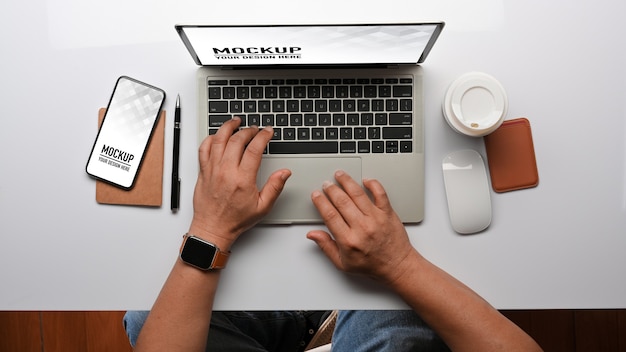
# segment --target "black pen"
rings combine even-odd
[[[171,193],[171,210],[175,212],[179,209],[180,197],[180,179],[178,174],[179,166],[180,133],[180,96],[178,95],[176,100],[175,113],[174,127],[173,132],[173,161],[172,170]]]

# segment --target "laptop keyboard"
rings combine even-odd
[[[290,79],[208,79],[208,134],[214,134],[223,123],[236,115],[242,119],[242,128],[255,125],[263,127],[269,125],[274,126],[274,136],[266,149],[267,154],[357,154],[380,153],[411,153],[413,149],[413,79],[406,77],[383,77],[379,78],[340,78]]]

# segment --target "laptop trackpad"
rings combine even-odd
[[[260,187],[274,171],[284,168],[290,169],[292,173],[285,186],[273,209],[264,219],[262,223],[276,224],[295,223],[318,223],[322,221],[311,200],[311,193],[317,189],[321,189],[323,182],[327,180],[334,182],[334,172],[342,169],[360,184],[362,179],[361,170],[361,159],[357,157],[349,158],[343,158],[264,158],[257,178],[257,183]]]

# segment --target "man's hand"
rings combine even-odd
[[[312,200],[333,236],[322,230],[311,231],[306,236],[315,241],[338,269],[347,272],[366,274],[389,284],[396,280],[400,272],[401,264],[410,255],[418,254],[411,245],[404,226],[392,208],[383,186],[377,180],[363,179],[363,186],[372,194],[372,200],[362,187],[343,171],[339,171],[334,175],[339,185],[327,181],[323,186],[323,193],[319,191],[312,192]]]
[[[199,174],[194,193],[193,201],[194,213],[189,232],[214,243],[223,250],[228,250],[241,233],[252,227],[265,215],[269,212],[282,190],[286,181],[291,174],[289,170],[278,170],[271,175],[260,191],[257,187],[256,179],[263,152],[273,133],[271,126],[262,130],[255,126],[235,132],[241,122],[238,117],[224,123],[215,135],[208,136],[199,147]]]

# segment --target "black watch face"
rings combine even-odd
[[[192,237],[188,237],[186,241],[180,256],[183,261],[189,264],[204,270],[210,269],[217,250],[215,246],[198,238]]]

